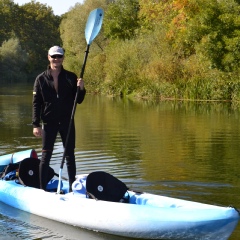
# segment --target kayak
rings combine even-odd
[[[46,218],[74,226],[91,230],[130,238],[149,239],[184,239],[195,240],[193,239],[227,240],[231,235],[238,223],[239,219],[239,213],[234,207],[223,207],[163,196],[147,193],[139,193],[132,191],[128,191],[129,199],[129,203],[116,202],[112,202],[87,198],[85,193],[84,182],[88,174],[77,175],[74,187],[72,192],[68,193],[68,181],[62,181],[62,188],[63,194],[58,194],[55,192],[50,192],[35,188],[22,185],[15,180],[0,180],[0,201],[15,208]],[[58,183],[58,179],[53,179],[52,182]]]

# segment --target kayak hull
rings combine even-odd
[[[12,181],[0,180],[0,201],[11,206],[30,213],[67,224],[87,229],[126,237],[130,237],[142,239],[204,239],[221,240],[228,239],[238,224],[239,214],[234,208],[228,207],[221,207],[189,201],[144,193],[140,195],[130,191],[130,203],[121,203],[101,201],[86,198],[83,194],[68,193],[63,195],[47,192],[42,190],[24,186]],[[68,182],[64,182],[64,186],[68,186]]]

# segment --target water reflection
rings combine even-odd
[[[77,173],[87,173],[98,170],[106,171],[121,179],[131,188],[154,193],[207,203],[227,206],[232,205],[240,209],[240,199],[239,195],[240,185],[239,177],[240,133],[239,109],[229,103],[191,102],[175,102],[171,101],[161,102],[135,101],[87,95],[86,99],[83,104],[78,106],[75,117],[75,123],[77,132],[76,149]],[[31,115],[31,85],[14,89],[0,90],[0,125],[1,129],[0,148],[0,154],[4,154],[31,148],[35,148],[40,156],[41,150],[41,141],[32,136]],[[55,145],[53,157],[51,163],[53,168],[58,172],[63,151],[62,145],[59,138]],[[239,226],[230,239],[235,240],[240,233]],[[65,165],[62,174],[67,177]],[[113,239],[104,235],[103,239]]]

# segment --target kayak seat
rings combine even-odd
[[[26,158],[20,162],[18,172],[18,179],[21,184],[27,186],[36,188],[40,188],[39,173],[39,168],[40,160],[35,158]],[[47,182],[48,182],[54,177],[55,173],[53,169],[49,166],[48,171]]]
[[[124,183],[115,177],[110,174],[106,172],[100,171],[90,173],[87,177],[86,182],[86,192],[88,197],[97,200],[109,201],[114,202],[119,202],[128,203],[129,201],[127,192],[128,188]]]

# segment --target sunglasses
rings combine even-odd
[[[59,58],[61,58],[59,59],[63,58],[63,55],[51,55],[53,56],[49,56],[54,59]]]

